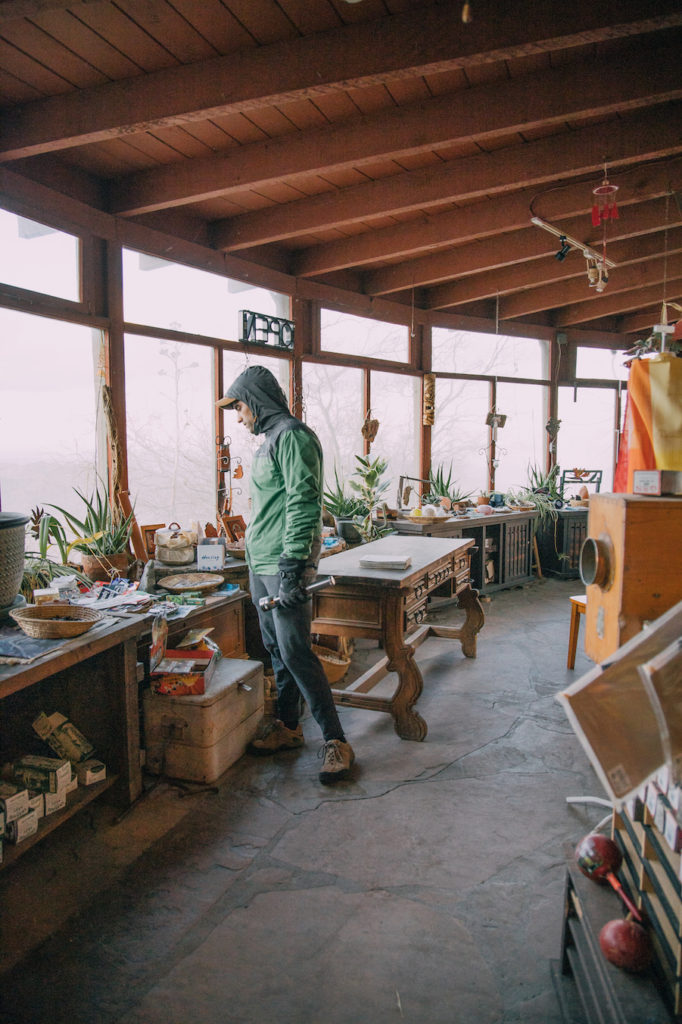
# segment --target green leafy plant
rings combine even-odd
[[[559,473],[559,466],[555,465],[548,472],[544,472],[539,466],[528,465],[528,490],[537,493],[544,493],[554,500],[558,500],[561,496],[558,487],[557,481]]]
[[[82,519],[67,510],[55,505],[48,506],[62,515],[66,524],[76,537],[68,546],[67,553],[74,549],[83,553],[100,556],[117,554],[127,552],[132,529],[133,513],[126,517],[119,506],[111,502],[107,489],[98,483],[93,494],[88,498],[76,488],[73,489],[85,506],[85,514]],[[50,517],[52,523],[46,528],[53,537],[58,537],[60,532],[66,538],[66,528],[54,517]]]
[[[392,532],[390,527],[379,523],[375,520],[375,515],[385,504],[381,499],[390,486],[390,481],[382,479],[387,469],[388,461],[378,456],[373,458],[355,455],[357,466],[353,476],[358,479],[350,479],[350,485],[365,508],[367,512],[354,516],[354,522],[365,543],[377,539],[387,533]]]
[[[48,588],[57,577],[74,576],[87,587],[91,587],[91,580],[78,569],[70,565],[56,562],[35,552],[26,552],[24,562],[24,568],[20,590],[21,594],[29,604],[33,603],[35,590]]]
[[[343,481],[339,479],[338,472],[335,465],[334,472],[334,485],[323,492],[323,504],[328,513],[336,519],[353,519],[357,516],[363,516],[367,515],[367,509],[361,500],[346,491]]]
[[[28,535],[38,542],[38,550],[26,550],[24,560],[24,569],[20,588],[20,592],[28,603],[33,603],[35,589],[47,589],[55,578],[73,575],[88,587],[91,581],[75,566],[67,563],[70,549],[64,529],[56,518],[46,513],[40,508],[33,508],[31,512],[31,517],[28,529]],[[61,563],[47,556],[48,552],[54,544],[57,548],[61,558]]]
[[[446,473],[444,465],[439,465],[436,470],[430,469],[428,479],[429,483],[427,492],[422,495],[422,502],[426,504],[438,504],[442,498],[447,498],[453,505],[467,500],[472,492],[464,493],[456,486],[456,481],[452,479],[452,463]]]

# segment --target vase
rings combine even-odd
[[[28,516],[16,513],[0,512],[0,608],[6,608],[12,605],[20,591],[24,568],[25,527],[29,520]]]
[[[350,544],[360,544],[362,541],[362,536],[355,525],[353,519],[347,519],[334,517],[335,526],[337,535]]]
[[[93,581],[108,581],[114,578],[126,575],[130,561],[127,551],[114,554],[104,555],[82,554],[82,568],[85,575]]]

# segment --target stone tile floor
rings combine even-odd
[[[562,1018],[549,971],[560,945],[565,843],[576,843],[605,813],[600,807],[566,805],[567,795],[604,794],[554,695],[592,665],[582,651],[582,629],[575,673],[566,669],[570,595],[581,591],[579,582],[549,579],[497,594],[485,604],[486,618],[475,660],[464,658],[457,643],[431,638],[417,652],[426,685],[418,706],[430,729],[423,744],[399,740],[387,715],[341,708],[344,726],[358,756],[351,780],[331,788],[318,784],[320,737],[313,719],[305,720],[306,748],[269,759],[243,758],[221,778],[218,793],[186,796],[163,781],[124,818],[101,802],[87,808],[0,875],[0,1023],[7,1024],[285,1024],[495,1024],[559,1024]],[[456,622],[461,613],[449,606],[434,613],[437,622]],[[377,649],[359,644],[354,665],[372,661]]]

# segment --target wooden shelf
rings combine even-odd
[[[13,864],[29,849],[62,824],[85,806],[96,799],[105,791],[114,785],[118,781],[118,776],[114,775],[102,781],[88,786],[80,786],[67,796],[67,803],[64,808],[49,815],[40,818],[37,832],[19,844],[11,844],[5,840],[3,846],[3,859],[0,870],[6,869]]]

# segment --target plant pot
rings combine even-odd
[[[104,555],[82,554],[82,565],[83,573],[93,581],[109,581],[115,577],[126,576],[130,562],[130,558],[127,552],[121,552],[116,554]]]
[[[362,536],[355,525],[352,519],[345,519],[334,517],[335,526],[337,535],[350,544],[358,544],[362,543]]]

